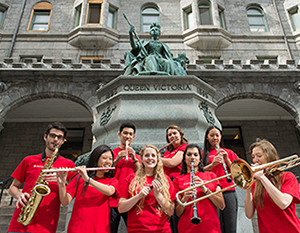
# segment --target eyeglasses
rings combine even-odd
[[[55,139],[57,137],[58,140],[63,140],[64,136],[60,135],[57,135],[53,133],[50,133],[48,134],[51,138]]]

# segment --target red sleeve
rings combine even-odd
[[[119,181],[115,178],[112,178],[109,184],[110,185],[114,187],[115,188],[115,192],[112,196],[112,198],[117,199],[119,196],[119,189],[118,185],[119,187],[118,182]]]
[[[281,190],[282,193],[286,193],[291,195],[292,197],[293,195],[293,201],[295,204],[299,204],[300,202],[299,185],[299,183],[293,173],[289,172],[285,172],[282,174],[281,181],[282,185]]]

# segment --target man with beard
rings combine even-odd
[[[32,232],[55,233],[59,219],[60,207],[60,202],[58,193],[58,189],[56,173],[43,174],[43,178],[48,182],[48,186],[51,190],[49,194],[44,197],[30,223],[26,226],[19,222],[18,220],[21,210],[21,208],[26,206],[31,196],[31,191],[34,187],[44,165],[54,154],[56,148],[60,148],[63,144],[67,133],[66,127],[60,122],[55,122],[47,126],[43,137],[46,146],[44,152],[36,155],[32,155],[25,157],[15,170],[11,176],[14,178],[9,190],[10,195],[17,199],[15,210],[9,226],[8,232]],[[57,152],[57,154],[53,162],[52,168],[69,167],[75,167],[74,162],[61,156]],[[75,173],[68,173],[68,182]],[[23,183],[24,185],[22,191],[20,188]]]

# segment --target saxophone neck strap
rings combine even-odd
[[[46,155],[45,151],[44,151],[41,156],[42,156],[42,162],[44,163],[46,159]],[[54,163],[58,158],[59,156],[59,152],[54,160]]]

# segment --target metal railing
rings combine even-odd
[[[11,177],[9,177],[3,181],[0,182],[1,191],[0,194],[0,205],[1,203],[3,194],[4,190],[4,189],[8,189],[11,184],[13,180],[13,178]],[[13,199],[13,197],[11,197],[10,201],[9,206],[12,205]]]

